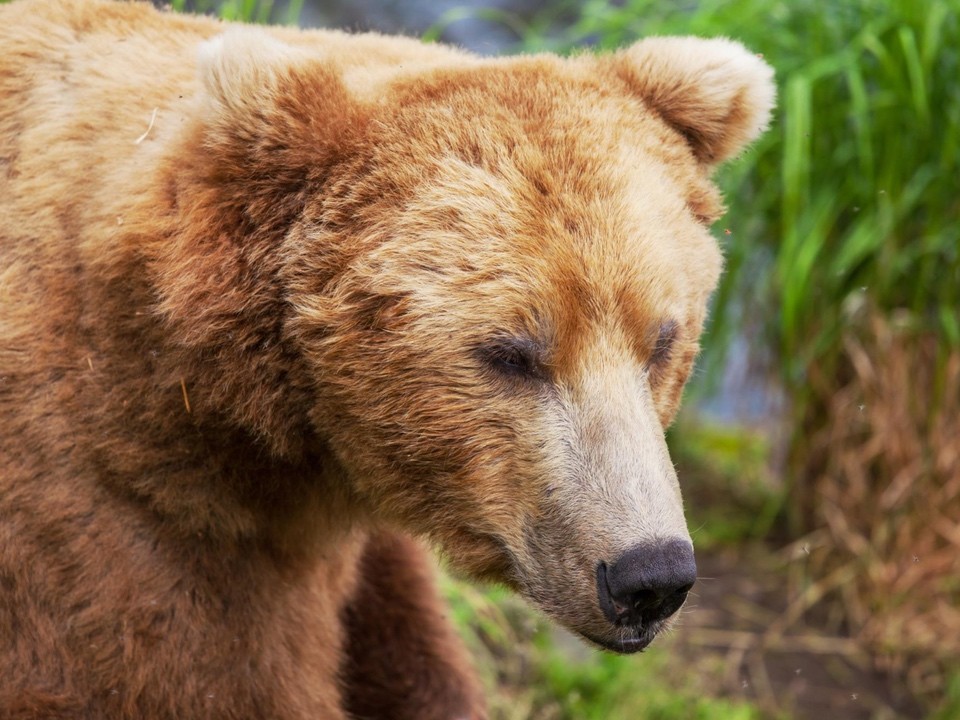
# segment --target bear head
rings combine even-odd
[[[306,427],[331,450],[351,491],[375,518],[432,539],[460,572],[509,585],[562,624],[602,647],[624,652],[641,650],[669,623],[697,575],[678,482],[664,438],[695,360],[708,300],[722,268],[721,253],[707,229],[723,210],[710,173],[760,134],[767,123],[775,95],[769,66],[734,41],[652,37],[614,54],[483,59],[452,52],[382,67],[279,42],[255,31],[233,30],[206,45],[200,61],[204,158],[219,206],[234,209],[237,226],[276,238],[270,289],[284,303],[277,329],[299,369]]]

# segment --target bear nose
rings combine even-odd
[[[616,625],[641,626],[670,616],[681,607],[696,579],[696,566],[691,543],[680,539],[669,540],[637,545],[629,549],[610,566],[603,562],[598,565],[597,581],[600,606],[607,618]]]

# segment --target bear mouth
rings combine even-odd
[[[601,638],[585,632],[579,633],[588,641],[602,649],[620,654],[630,654],[641,652],[649,646],[658,634],[659,627],[662,623],[655,622],[639,627],[618,628],[618,637]]]

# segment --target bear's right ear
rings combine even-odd
[[[730,158],[759,136],[768,124],[775,99],[775,88],[772,69],[761,58],[734,41],[723,39],[704,39],[692,37],[651,37],[600,61],[611,64],[613,70],[644,103],[684,137],[699,160],[709,167]]]
[[[204,150],[212,155],[221,178],[256,183],[270,177],[280,184],[288,175],[300,175],[310,169],[318,171],[332,160],[350,132],[359,126],[359,105],[346,89],[340,70],[333,60],[281,42],[258,28],[236,27],[202,44],[198,59],[198,70],[202,86],[200,107]]]

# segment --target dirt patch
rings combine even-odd
[[[883,718],[923,718],[923,710],[904,693],[900,679],[875,672],[873,660],[854,640],[823,630],[831,624],[831,619],[797,611],[806,604],[800,596],[791,597],[790,575],[797,571],[782,557],[752,546],[697,555],[701,578],[685,611],[679,629],[667,640],[671,651],[700,670],[700,676],[711,694],[751,700],[772,716],[817,720],[828,718],[875,720]]]

